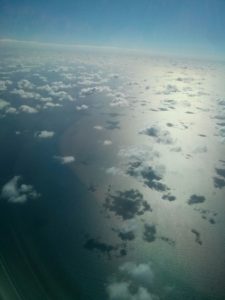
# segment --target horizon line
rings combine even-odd
[[[214,55],[202,55],[198,54],[194,55],[189,53],[176,53],[176,51],[163,51],[163,49],[139,48],[135,48],[129,47],[131,48],[116,46],[107,45],[85,44],[67,43],[47,42],[43,41],[27,40],[22,40],[7,38],[0,38],[0,44],[1,42],[12,43],[16,43],[31,44],[43,46],[69,47],[80,48],[89,48],[102,49],[109,50],[124,51],[141,53],[147,55],[166,57],[170,56],[178,58],[185,58],[197,60],[211,60],[215,61],[225,62],[225,57],[218,56]]]

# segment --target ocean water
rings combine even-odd
[[[0,207],[0,298],[5,300],[24,299],[89,299],[94,300],[181,299],[224,300],[225,246],[224,226],[225,220],[225,150],[225,89],[223,84],[225,77],[224,63],[171,57],[158,57],[141,53],[104,49],[51,47],[37,44],[7,42],[1,45],[0,92],[0,186],[1,190]],[[17,197],[25,195],[25,200],[21,202]]]

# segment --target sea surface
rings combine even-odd
[[[70,47],[8,41],[0,43],[0,300],[80,299],[85,300],[222,300],[225,296],[225,234],[225,63],[216,61],[173,57],[163,57],[141,52],[106,48]]]

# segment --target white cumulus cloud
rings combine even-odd
[[[21,182],[23,177],[19,176],[15,176],[3,186],[1,193],[1,198],[5,199],[9,202],[14,203],[19,203],[21,204],[25,202],[29,199],[33,199],[37,198],[41,195],[37,193],[32,185],[22,184]]]
[[[31,114],[38,113],[38,110],[37,109],[27,105],[22,105],[19,107],[21,111],[27,113]]]

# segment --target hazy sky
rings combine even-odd
[[[225,56],[225,0],[60,0],[0,0],[0,38],[9,38],[23,40],[29,40],[49,42],[64,43],[88,44],[134,48],[144,48],[171,52]]]

